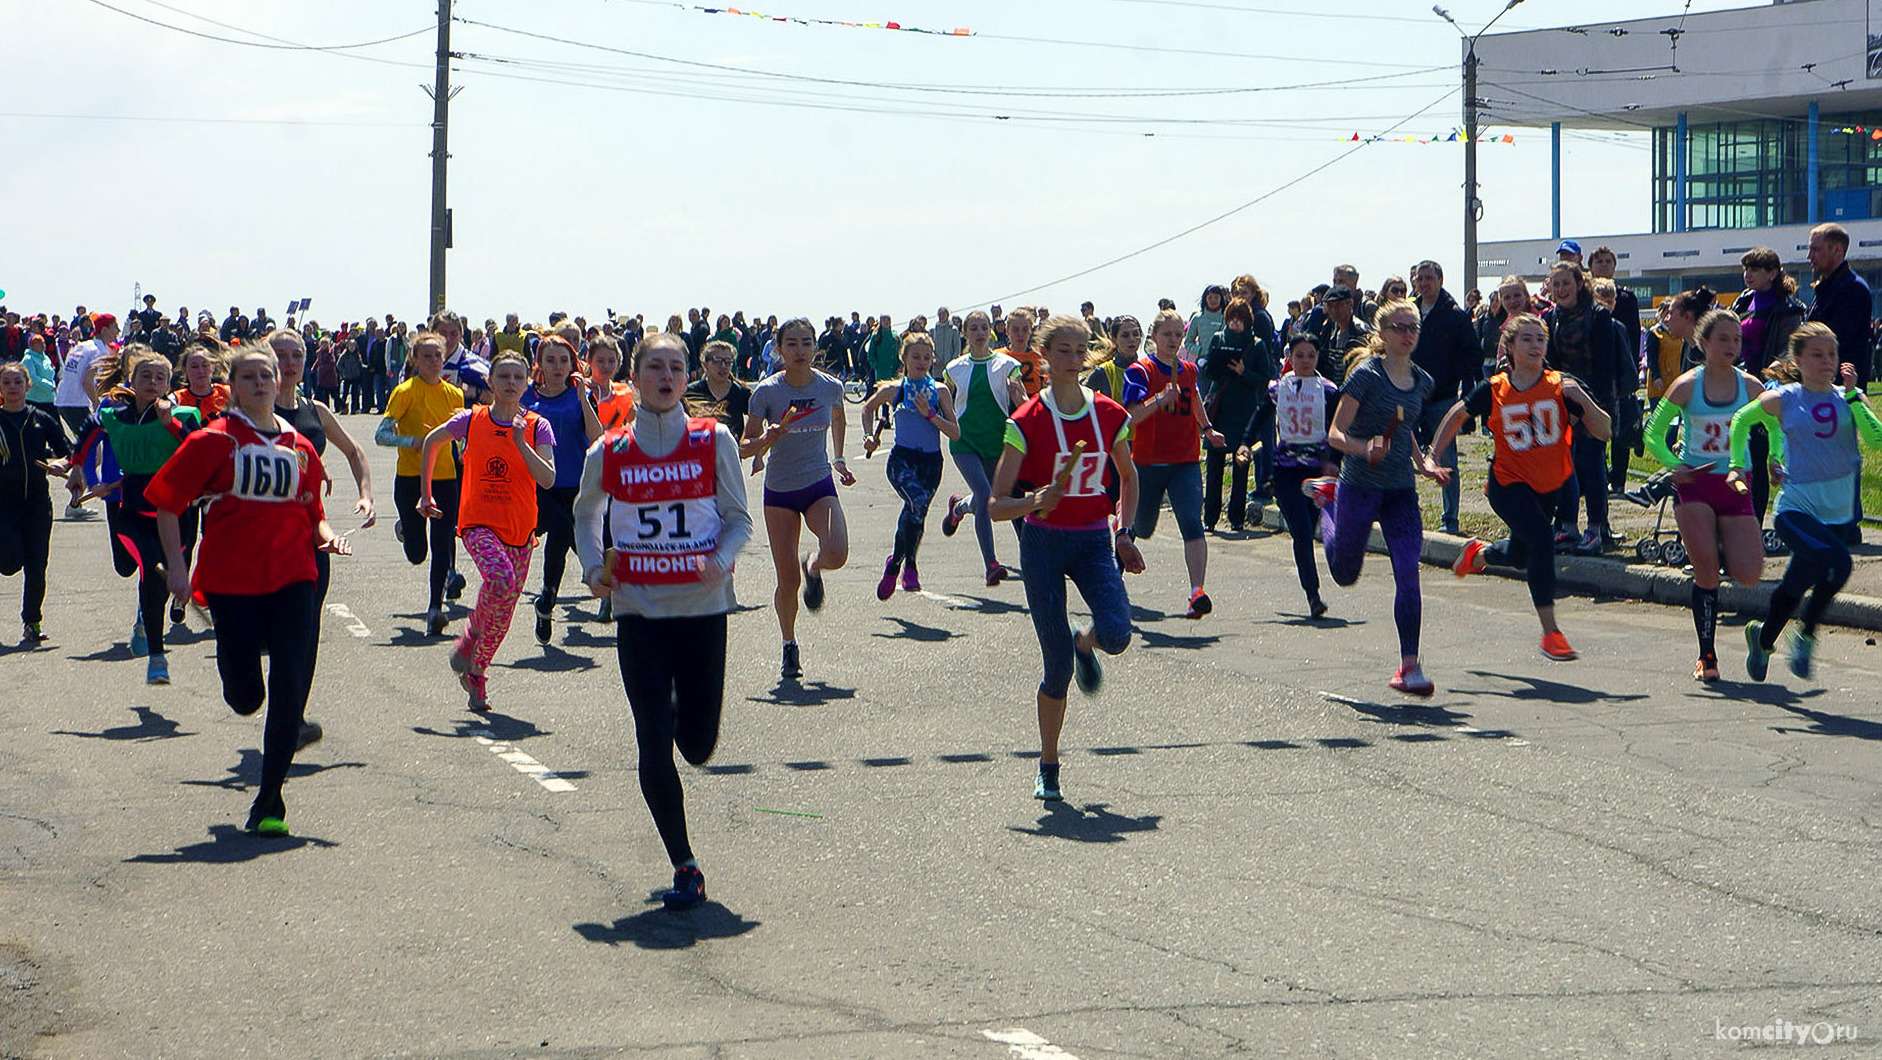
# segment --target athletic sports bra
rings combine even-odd
[[[278,416],[287,421],[295,431],[310,441],[317,455],[324,456],[328,442],[323,422],[311,401],[301,400],[291,409],[277,405],[275,410]]]

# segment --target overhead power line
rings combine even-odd
[[[95,5],[142,22],[194,37],[242,46],[273,50],[323,52],[341,52],[404,40],[431,32],[431,27],[424,27],[410,32],[369,41],[331,45],[310,45],[287,41],[205,18],[154,0],[149,1],[169,10],[194,17],[228,29],[249,34],[267,40],[246,40],[207,33],[155,19],[114,5],[103,0],[88,0]]]

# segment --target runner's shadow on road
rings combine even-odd
[[[1045,803],[1044,811],[1035,828],[1009,826],[1009,830],[1025,834],[1088,843],[1122,843],[1130,833],[1153,831],[1159,828],[1161,815],[1130,817],[1109,812],[1108,804],[1094,803],[1079,807],[1067,802]]]
[[[953,631],[938,627],[928,626],[895,617],[888,617],[887,620],[897,624],[900,628],[893,632],[877,632],[870,635],[877,638],[910,640],[921,643],[940,643],[951,639],[958,635]]]
[[[1472,716],[1435,703],[1404,703],[1389,705],[1345,697],[1329,698],[1375,721],[1394,725],[1424,727],[1462,727]]]
[[[469,738],[487,732],[490,739],[500,742],[515,743],[526,739],[552,734],[537,727],[533,722],[492,711],[450,719],[455,730],[446,732],[422,726],[411,727],[415,734],[451,738]]]
[[[169,853],[136,855],[123,859],[126,863],[161,864],[233,864],[250,861],[267,855],[281,853],[306,847],[331,848],[340,845],[333,841],[297,835],[275,837],[251,835],[230,824],[218,824],[207,829],[211,839],[180,847]]]
[[[1217,634],[1181,636],[1162,633],[1152,630],[1138,630],[1137,634],[1147,648],[1203,649],[1214,645],[1222,638]]]
[[[719,902],[708,900],[692,910],[677,912],[656,908],[616,920],[612,924],[580,923],[573,925],[573,930],[587,941],[615,946],[628,942],[641,949],[670,950],[689,948],[704,940],[736,937],[750,932],[761,924],[729,910]],[[659,902],[659,892],[654,892],[648,901]]]
[[[819,706],[855,698],[856,689],[830,685],[821,681],[804,682],[794,679],[783,679],[773,688],[769,696],[750,696],[747,701],[777,705],[800,706]]]
[[[229,767],[227,776],[212,780],[186,780],[179,782],[185,785],[215,787],[233,791],[247,791],[259,785],[262,768],[262,753],[259,749],[242,748],[236,765]],[[289,766],[288,778],[294,779],[312,776],[333,769],[365,768],[364,762],[342,762],[326,764],[298,761]]]
[[[1257,624],[1271,624],[1295,627],[1335,629],[1362,626],[1368,623],[1363,619],[1349,619],[1329,614],[1316,619],[1309,614],[1286,612],[1278,612],[1280,618],[1267,620]]]
[[[1578,705],[1646,701],[1650,696],[1644,693],[1634,694],[1610,693],[1526,675],[1504,674],[1490,671],[1470,670],[1468,674],[1481,678],[1492,678],[1528,686],[1509,689],[1452,690],[1461,694],[1496,696],[1515,699]]]
[[[68,659],[81,662],[128,661],[136,657],[131,654],[128,644],[120,642],[86,655],[69,655]]]
[[[1685,694],[1690,698],[1738,702],[1749,701],[1793,711],[1805,700],[1824,695],[1826,690],[1822,688],[1813,688],[1798,692],[1779,684],[1722,680],[1701,686]]]
[[[556,673],[579,672],[594,669],[599,665],[596,660],[588,656],[571,654],[552,644],[543,646],[543,655],[523,658],[504,665],[508,669]]]
[[[958,610],[966,610],[988,615],[1000,615],[1026,613],[1025,604],[1005,600],[961,594],[959,598],[971,601],[969,605],[957,607]]]
[[[616,639],[613,633],[613,623],[608,623],[609,633],[604,636],[598,636],[588,631],[585,627],[572,624],[567,626],[564,636],[564,644],[571,647],[613,649],[616,645]]]
[[[97,732],[83,732],[68,730],[52,730],[49,734],[115,741],[150,741],[194,736],[198,733],[179,731],[179,722],[164,717],[149,707],[134,706],[130,708],[138,717],[137,724],[107,728]]]

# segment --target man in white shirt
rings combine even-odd
[[[100,402],[95,369],[115,354],[111,344],[118,338],[119,326],[115,317],[110,314],[96,314],[91,319],[93,337],[88,341],[74,343],[60,363],[54,401],[59,415],[76,441],[79,430]],[[82,518],[91,514],[78,500],[79,494],[75,492],[66,510],[67,518]]]

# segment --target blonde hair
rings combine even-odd
[[[1172,309],[1164,309],[1159,311],[1153,319],[1146,333],[1146,337],[1154,336],[1158,328],[1162,327],[1166,323],[1174,323],[1182,330],[1187,331],[1187,322],[1179,311]]]
[[[1398,313],[1409,312],[1415,320],[1421,318],[1416,304],[1407,299],[1393,299],[1378,306],[1372,321],[1372,328],[1363,346],[1356,347],[1344,356],[1344,370],[1349,372],[1356,366],[1372,356],[1385,356],[1385,323],[1388,318]]]
[[[427,329],[421,329],[412,335],[410,342],[411,353],[415,355],[419,349],[428,344],[438,345],[441,356],[448,351],[448,346],[443,337],[437,332]]]
[[[1549,333],[1547,323],[1533,313],[1513,314],[1507,319],[1499,333],[1499,346],[1508,347],[1522,328],[1533,325],[1541,328],[1546,339]]]
[[[269,344],[255,344],[243,346],[234,350],[229,357],[227,363],[229,375],[233,376],[240,365],[246,361],[255,360],[261,361],[268,367],[270,374],[279,380],[279,361]]]
[[[1801,379],[1801,373],[1797,362],[1804,349],[1810,342],[1821,339],[1828,339],[1833,350],[1839,350],[1839,345],[1833,330],[1821,322],[1809,321],[1799,325],[1789,336],[1784,354],[1768,366],[1764,374],[1766,378],[1776,382],[1795,382]]]

